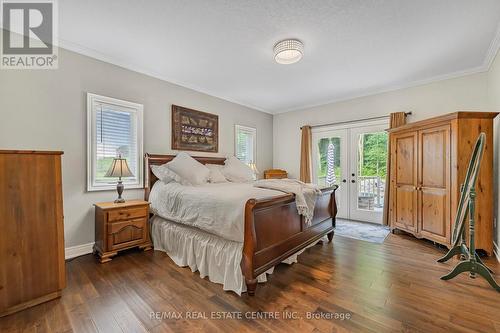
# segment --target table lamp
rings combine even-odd
[[[121,196],[123,192],[124,188],[121,177],[133,177],[133,175],[129,168],[126,160],[119,155],[119,157],[114,159],[109,169],[105,175],[105,177],[118,177],[117,190],[118,194],[118,198],[113,202],[118,203],[124,203],[125,201]]]
[[[253,172],[254,176],[254,180],[258,179],[257,178],[257,175],[259,172],[255,163],[251,162],[248,165],[251,169]]]

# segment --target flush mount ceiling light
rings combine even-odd
[[[292,64],[298,62],[302,57],[304,53],[304,46],[302,42],[298,40],[294,39],[288,39],[278,42],[274,47],[274,58],[277,63],[282,64]]]

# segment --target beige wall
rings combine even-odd
[[[495,118],[495,140],[494,138],[495,146],[495,156],[494,173],[497,177],[495,183],[495,205],[497,221],[496,236],[495,240],[496,244],[497,257],[500,261],[500,252],[498,245],[500,242],[500,229],[498,226],[498,219],[500,216],[500,206],[499,202],[500,184],[499,180],[500,164],[500,117]],[[490,107],[492,111],[500,111],[500,53],[498,53],[488,74],[488,86]]]
[[[257,128],[257,162],[259,171],[272,167],[272,116],[261,112],[200,93],[65,50],[60,50],[59,70],[13,71],[0,70],[0,111],[2,116],[0,124],[0,149],[18,149],[63,150],[63,181],[66,247],[94,242],[93,202],[113,200],[116,194],[110,191],[86,193],[86,92],[89,92],[144,104],[144,152],[157,153],[171,153],[170,146],[171,127],[170,120],[170,104],[177,104],[219,115],[219,156],[231,155],[234,151],[234,124],[241,124]],[[143,190],[125,190],[125,198],[142,198]]]

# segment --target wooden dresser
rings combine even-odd
[[[65,284],[64,240],[61,166],[61,152],[23,151],[0,151],[0,317],[55,298],[60,296]]]
[[[101,264],[107,262],[121,250],[137,247],[147,250],[153,249],[149,233],[149,202],[141,200],[131,200],[123,203],[106,202],[95,204],[95,241],[94,250],[99,255]]]
[[[391,146],[391,170],[389,203],[390,225],[391,229],[399,229],[410,233],[420,238],[425,238],[450,247],[452,230],[460,194],[460,187],[464,180],[473,147],[480,132],[484,132],[487,139],[477,185],[476,214],[476,248],[486,251],[489,256],[493,253],[493,169],[493,119],[499,113],[483,112],[457,112],[405,125],[389,130]]]

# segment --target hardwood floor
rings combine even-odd
[[[446,252],[428,242],[416,240],[411,236],[390,234],[383,245],[335,236],[332,244],[321,244],[308,249],[299,258],[299,263],[291,266],[279,265],[267,283],[259,285],[255,297],[239,297],[231,292],[224,292],[221,286],[199,278],[198,273],[193,273],[187,268],[177,267],[163,252],[142,252],[132,250],[116,257],[109,263],[99,264],[96,257],[89,255],[77,258],[67,264],[68,283],[61,298],[4,318],[0,318],[0,332],[163,332],[195,331],[212,332],[270,331],[305,332],[500,332],[500,294],[491,289],[481,277],[473,280],[464,275],[446,283],[438,278],[453,268],[457,261],[439,265],[435,260]],[[187,319],[186,315],[211,317],[211,312],[232,312],[233,316],[242,315],[244,319]],[[267,311],[302,317],[302,320],[286,319],[252,319],[245,316],[271,316]],[[307,312],[320,315],[345,314],[350,319],[306,319]],[[495,279],[500,280],[500,265],[493,257],[486,261],[489,267],[496,271]],[[182,315],[182,319],[165,318],[178,312]],[[160,318],[151,317],[154,312],[158,312]]]

